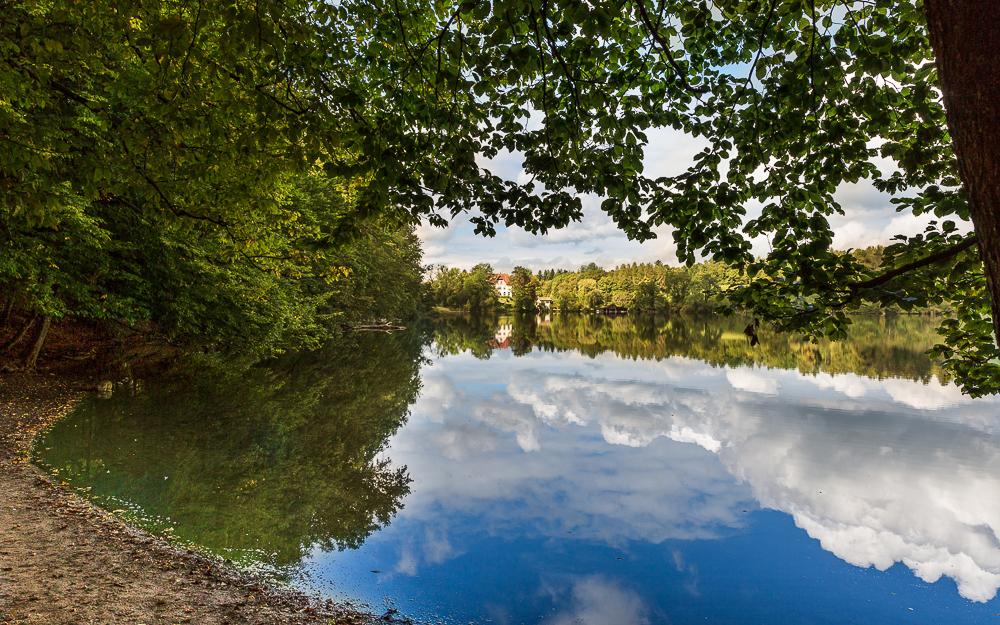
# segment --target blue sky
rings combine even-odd
[[[675,246],[668,227],[657,229],[658,238],[641,244],[628,239],[600,209],[600,197],[583,195],[584,216],[582,221],[545,235],[532,235],[517,227],[507,228],[499,226],[495,238],[476,236],[467,218],[459,217],[446,230],[423,224],[417,231],[423,244],[425,263],[469,268],[480,262],[488,262],[498,271],[509,271],[518,264],[535,270],[551,268],[575,269],[590,262],[609,268],[625,262],[653,262],[657,260],[676,266]],[[869,184],[863,182],[856,185],[843,185],[836,195],[846,214],[830,218],[835,234],[834,244],[837,249],[856,248],[888,243],[895,234],[911,235],[922,232],[931,216],[916,217],[907,213],[896,213],[887,196],[879,192]],[[692,158],[705,144],[704,140],[690,137],[667,128],[649,133],[650,141],[644,161],[646,175],[653,177],[680,173],[692,162]],[[520,154],[506,154],[480,164],[504,178],[524,180]],[[755,253],[767,253],[767,241],[755,241]],[[890,163],[882,162],[880,166],[889,172]]]

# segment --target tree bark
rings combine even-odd
[[[51,317],[47,315],[43,319],[43,323],[38,336],[30,353],[24,363],[24,367],[28,369],[33,369],[45,340],[51,323]]]
[[[5,329],[9,327],[14,305],[14,297],[12,296],[8,301],[5,307],[3,317],[0,321],[0,327]]]
[[[28,321],[22,329],[20,333],[3,345],[0,349],[8,351],[19,343],[26,336],[28,332],[37,320],[37,315]]]
[[[966,192],[975,229],[992,307],[992,317],[996,341],[1000,341],[1000,3],[995,0],[925,0],[924,4],[931,44],[935,53],[940,87],[945,105],[948,127],[958,164],[959,174]]]

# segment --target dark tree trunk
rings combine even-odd
[[[19,343],[26,336],[28,332],[37,320],[37,315],[28,321],[23,328],[20,333],[3,345],[0,349],[8,351]]]
[[[30,353],[24,363],[24,367],[30,369],[34,368],[38,357],[47,335],[51,321],[51,317],[47,315],[43,317],[43,323],[38,336]]]
[[[1000,342],[1000,2],[993,0],[925,0],[924,6],[947,116],[947,122],[958,164],[959,174],[967,194],[992,306],[992,316],[996,339]]]
[[[14,297],[12,296],[7,303],[4,309],[2,319],[0,319],[0,327],[5,329],[9,327],[14,305]]]

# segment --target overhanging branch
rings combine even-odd
[[[832,296],[836,293],[847,291],[839,301],[823,304],[816,306],[803,302],[803,307],[790,306],[795,311],[784,314],[767,314],[768,319],[786,320],[778,329],[786,329],[793,320],[821,314],[830,309],[839,310],[847,306],[860,297],[863,291],[879,287],[904,274],[917,269],[945,261],[974,246],[978,243],[978,236],[974,233],[959,242],[940,251],[923,258],[898,267],[876,277],[865,281],[846,284],[841,287],[835,287],[826,291],[827,296]]]
[[[709,87],[694,87],[689,83],[685,74],[674,58],[668,42],[663,39],[657,28],[653,23],[648,14],[643,0],[635,0],[634,4],[638,8],[640,17],[642,21],[648,30],[650,35],[660,47],[667,61],[675,71],[676,76],[685,90],[698,95],[704,94],[709,91]]]
[[[880,286],[903,274],[925,266],[938,263],[948,259],[972,247],[978,243],[978,236],[974,233],[960,242],[950,247],[921,259],[908,263],[869,280],[847,285],[853,297],[860,291]]]

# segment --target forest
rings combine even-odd
[[[511,275],[512,297],[499,297],[489,280],[493,269],[487,264],[481,264],[468,271],[456,268],[438,267],[432,272],[426,295],[429,306],[460,310],[507,310],[528,311],[538,309],[536,298],[551,298],[553,309],[567,311],[592,310],[611,303],[631,309],[677,312],[707,311],[714,308],[714,295],[725,282],[738,276],[738,272],[720,263],[708,262],[688,267],[669,267],[658,261],[654,264],[624,264],[608,271],[591,263],[574,272],[562,269],[541,270],[536,273],[518,266]]]
[[[362,322],[375,323],[409,317],[418,310],[422,276],[420,245],[411,227],[394,227],[376,223],[363,224],[349,242],[324,247],[316,241],[331,215],[346,210],[344,193],[337,182],[315,170],[283,180],[276,210],[254,252],[234,245],[226,228],[201,222],[185,223],[133,208],[124,202],[89,202],[67,208],[57,227],[9,215],[0,242],[4,252],[0,257],[0,354],[30,369],[35,363],[52,322],[67,321],[102,327],[116,335],[140,335],[152,342],[262,357],[287,349],[318,347],[329,338]]]
[[[188,5],[183,3],[118,3],[0,2],[0,290],[0,365],[10,369],[33,369],[53,327],[62,335],[69,327],[94,344],[131,338],[181,349],[264,356],[289,349],[316,347],[345,328],[411,316],[419,304],[422,252],[412,229],[417,222],[386,206],[371,211],[371,179],[356,164],[357,153],[340,144],[346,134],[334,115],[321,126],[313,116],[292,114],[290,108],[320,96],[300,79],[274,87],[284,71],[260,60],[261,53],[296,41],[308,26],[286,15],[278,20],[288,41],[263,43],[260,16],[236,7]]]
[[[997,216],[998,144],[980,129],[998,127],[1000,81],[980,79],[997,66],[996,3],[890,0],[857,3],[784,1],[713,4],[697,0],[538,2],[499,0],[428,2],[265,0],[251,4],[163,0],[11,0],[0,7],[0,351],[15,348],[18,363],[31,368],[52,323],[70,319],[145,331],[174,341],[266,353],[284,345],[313,345],[345,323],[388,318],[402,299],[337,280],[383,265],[352,246],[404,249],[407,229],[420,223],[443,227],[466,215],[479,235],[492,236],[504,225],[540,235],[582,219],[582,196],[600,197],[600,207],[630,239],[645,241],[667,232],[686,266],[706,259],[740,270],[742,278],[724,288],[726,300],[788,330],[816,337],[844,338],[851,310],[867,301],[911,311],[952,301],[956,315],[941,322],[943,342],[935,348],[969,393],[982,395],[1000,388],[1000,253]],[[925,222],[924,232],[893,235],[878,271],[833,248],[833,219],[846,213],[837,192],[861,183],[886,195],[885,204]],[[650,158],[651,142],[664,131],[705,140],[681,170],[663,176]],[[564,297],[634,299],[646,307],[660,295],[632,278],[632,287],[590,285]],[[525,176],[513,181],[498,174],[492,160],[503,153],[520,154]],[[514,308],[521,308],[541,284],[528,279]],[[770,242],[767,256],[755,257],[751,241],[762,236]]]
[[[591,263],[576,271],[550,269],[534,272],[523,267],[516,267],[511,275],[512,297],[500,297],[490,282],[490,276],[495,275],[491,264],[481,263],[469,270],[440,266],[433,268],[425,285],[424,302],[430,309],[473,311],[509,310],[514,311],[532,311],[547,307],[559,311],[579,311],[594,310],[610,304],[636,311],[688,314],[710,312],[722,307],[732,307],[725,292],[742,279],[739,268],[720,262],[710,260],[687,266],[669,266],[660,261],[653,263],[625,263],[608,270]],[[883,245],[849,251],[858,262],[875,270],[880,268],[884,251]],[[876,301],[860,300],[850,310],[857,313],[886,312],[892,313],[903,312],[897,305],[884,306]],[[946,304],[919,308],[917,312],[939,314],[949,312],[951,308]],[[538,303],[538,298],[550,298],[551,304]]]

